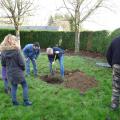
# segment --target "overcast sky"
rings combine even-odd
[[[92,15],[90,19],[88,20],[90,21],[84,22],[83,26],[85,29],[96,30],[106,29],[109,30],[113,30],[120,27],[120,0],[106,0],[110,4],[108,4],[110,8],[111,6],[112,11],[111,11],[107,9],[103,9],[98,12],[97,13],[97,14]],[[63,3],[62,0],[36,0],[36,4],[39,4],[40,8],[38,12],[37,10],[35,13],[35,16],[31,17],[33,18],[29,20],[31,24],[29,25],[47,25],[48,19],[50,16],[55,14],[56,13],[56,9],[60,7]]]
[[[99,12],[99,14],[95,14],[92,16],[91,17],[91,22],[86,22],[84,23],[84,27],[88,28],[91,29],[89,28],[96,29],[104,29],[113,30],[117,28],[120,28],[120,4],[119,6],[120,0],[109,0],[110,2],[110,4],[112,11],[108,10],[109,9],[104,9]]]
[[[104,29],[113,30],[120,27],[120,0],[108,0],[109,4],[108,4],[110,8],[111,6],[112,11],[111,11],[107,9],[103,9],[98,12],[97,13],[97,14],[92,15],[90,19],[88,20],[90,21],[84,22],[83,27],[86,29],[95,30],[99,30]],[[46,25],[48,21],[48,19],[50,15],[54,15],[56,13],[56,9],[63,4],[62,1],[63,0],[39,0],[39,2],[36,2],[40,4],[40,9],[32,19],[32,23],[35,25]]]

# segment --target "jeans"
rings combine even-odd
[[[31,59],[34,71],[34,75],[37,75],[37,69],[36,60],[32,58],[28,58],[26,61],[26,74],[29,75],[30,73],[30,61]]]
[[[26,81],[25,80],[20,83],[22,85],[23,91],[23,100],[28,100],[28,87]],[[11,89],[11,91],[12,101],[17,101],[16,95],[18,84],[12,84]]]
[[[63,78],[64,76],[64,66],[63,62],[64,60],[64,56],[63,55],[57,60],[59,60],[60,68],[60,73]],[[54,72],[52,68],[52,63],[51,61],[49,65],[50,69],[50,72],[53,76],[54,74]]]
[[[8,80],[6,79],[4,79],[4,89],[8,90]]]
[[[2,78],[4,82],[4,89],[8,90],[8,82],[6,72],[6,67],[2,66]]]

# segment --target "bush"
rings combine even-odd
[[[59,46],[64,49],[67,49],[74,50],[75,34],[74,32],[68,32],[50,31],[34,31],[24,30],[20,32],[21,38],[21,43],[22,49],[26,44],[31,43],[33,43],[37,41],[40,43],[41,48],[53,47],[54,46]],[[95,31],[97,32],[89,31],[81,32],[80,37],[80,49],[82,50],[86,50],[94,52],[98,52],[103,54],[105,53],[108,46],[111,41],[111,40],[120,35],[120,29],[118,29],[109,34],[109,32],[107,31]],[[15,30],[5,29],[0,29],[0,41],[2,41],[7,34],[15,34]]]
[[[81,35],[81,40],[80,38],[81,42],[80,47],[82,50],[86,50],[94,52],[104,53],[106,48],[107,40],[108,36],[108,32],[106,31],[98,31],[96,32],[89,31],[85,32],[82,32]]]
[[[5,36],[9,34],[15,34],[15,30],[7,29],[0,29],[0,42],[2,42]]]

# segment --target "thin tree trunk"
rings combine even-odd
[[[76,30],[75,33],[75,53],[78,53],[79,52],[80,42],[79,37],[80,39],[80,34],[79,30]]]
[[[15,26],[15,28],[17,40],[19,47],[20,48],[21,48],[20,41],[20,31],[18,26]]]
[[[75,11],[75,53],[78,53],[79,52],[80,42],[80,38],[79,40],[80,36],[80,23],[79,25],[80,20],[79,7],[80,6],[78,6]]]

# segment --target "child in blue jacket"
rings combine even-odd
[[[35,77],[37,77],[37,73],[38,75],[37,70],[36,60],[40,53],[40,46],[38,42],[37,42],[33,44],[27,44],[23,49],[23,53],[25,57],[26,61],[26,75],[29,76],[30,74],[30,59],[33,65],[34,73]]]
[[[63,79],[64,77],[64,63],[63,65],[64,57],[64,50],[58,47],[54,47],[52,48],[47,48],[46,53],[47,51],[49,62],[51,63],[49,65],[51,74],[53,75],[54,73],[52,67],[52,63],[53,65],[55,60],[59,60],[60,68],[60,72]]]

